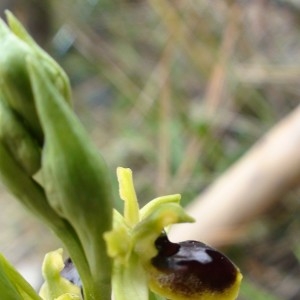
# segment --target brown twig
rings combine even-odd
[[[184,225],[176,226],[175,225],[169,236],[176,240],[182,240],[191,239],[202,240],[213,245],[219,245],[231,242],[238,237],[240,233],[244,233],[244,226],[248,224],[252,219],[276,201],[280,199],[299,184],[300,180],[300,106],[272,129],[250,149],[246,155],[237,162],[202,194],[197,197],[187,208],[187,212],[196,219],[196,223]]]

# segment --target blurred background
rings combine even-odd
[[[101,151],[111,171],[111,177],[115,178],[114,170],[118,166],[130,167],[133,171],[136,188],[141,205],[159,195],[170,193],[181,193],[184,206],[197,197],[203,190],[246,152],[254,142],[300,103],[300,1],[258,0],[247,1],[189,0],[42,0],[0,0],[0,11],[3,18],[5,9],[9,9],[18,17],[40,45],[60,63],[70,77],[73,90],[74,108],[85,127]],[[245,276],[239,300],[263,299],[268,300],[282,299],[293,300],[300,299],[300,242],[299,238],[300,224],[299,217],[300,191],[294,190],[262,214],[255,216],[243,236],[222,249],[237,263]],[[44,254],[60,246],[60,242],[41,224],[25,210],[0,186],[0,251],[34,283],[38,284],[40,277],[39,271]],[[117,183],[115,179],[115,189],[117,197]]]

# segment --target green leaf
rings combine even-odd
[[[0,254],[0,283],[1,299],[6,300],[41,300],[41,299],[30,285],[15,269],[4,257],[4,256]]]
[[[49,79],[45,70],[32,56],[27,62],[33,88],[35,102],[45,137],[45,144],[42,157],[42,173],[44,186],[49,204],[57,213],[71,224],[80,240],[91,271],[96,296],[100,299],[110,299],[111,260],[106,253],[106,247],[103,234],[112,228],[112,203],[113,199],[109,176],[106,166],[97,149],[90,140],[82,126]]]

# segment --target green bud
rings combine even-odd
[[[39,169],[41,165],[41,150],[36,141],[26,130],[16,114],[4,103],[0,100],[0,141],[7,149],[15,160],[23,169],[29,176],[31,176],[36,173]]]
[[[70,87],[67,77],[64,72],[51,57],[46,54],[32,39],[21,24],[11,13],[7,12],[8,21],[10,28],[0,19],[0,88],[3,100],[23,119],[36,139],[42,144],[43,139],[43,135],[35,107],[26,60],[28,56],[34,56],[45,69],[48,74],[49,78],[63,97],[64,101],[70,102]]]

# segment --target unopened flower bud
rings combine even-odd
[[[7,16],[9,27],[5,24],[3,20],[0,20],[0,93],[3,99],[24,121],[40,144],[42,144],[43,139],[43,135],[37,114],[34,102],[32,89],[27,66],[27,57],[32,56],[43,65],[47,73],[49,80],[53,82],[59,92],[65,101],[70,102],[70,88],[68,79],[64,72],[54,60],[36,44],[21,24],[11,13],[7,12]]]

